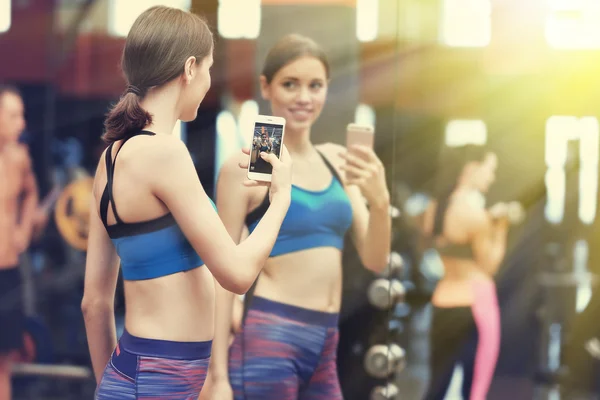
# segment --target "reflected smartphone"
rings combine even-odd
[[[272,116],[257,115],[254,120],[254,124],[250,155],[250,159],[248,165],[248,179],[257,181],[270,182],[272,174],[272,165],[260,157],[260,152],[273,153],[280,159],[281,149],[283,144],[285,127],[286,122],[284,118]]]
[[[374,127],[371,125],[358,124],[354,123],[347,124],[346,141],[346,147],[348,152],[352,153],[361,158],[360,154],[353,153],[351,147],[355,145],[360,145],[368,147],[373,149],[374,145]],[[346,172],[347,179],[353,177],[353,174]]]

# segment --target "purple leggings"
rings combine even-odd
[[[205,380],[211,352],[212,341],[202,342],[176,342],[135,337],[125,331],[121,337],[107,365],[94,400],[197,400]]]
[[[494,282],[476,281],[473,285],[474,300],[471,307],[434,307],[430,336],[430,368],[431,376],[428,390],[424,398],[426,400],[444,400],[452,378],[455,365],[461,364],[464,372],[463,377],[462,395],[464,400],[485,400],[493,377],[499,352],[500,340],[500,315]]]
[[[338,315],[310,310],[279,303],[258,297],[253,297],[242,331],[238,333],[230,349],[229,377],[235,400],[343,400],[337,374],[336,357],[338,338]]]

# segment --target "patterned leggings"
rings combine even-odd
[[[132,400],[136,399],[191,400],[197,399],[205,381],[210,355],[212,342],[174,342],[140,338],[132,336],[125,331],[120,340],[110,359],[96,393],[95,400]]]
[[[229,376],[235,400],[342,400],[342,395],[337,374],[336,357],[338,338],[337,322],[338,314],[319,312],[279,303],[258,297],[253,297],[242,331],[238,333],[230,350]]]

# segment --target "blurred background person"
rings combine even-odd
[[[20,256],[29,246],[34,230],[38,197],[37,189],[29,155],[25,146],[19,143],[19,137],[25,127],[24,105],[18,89],[3,84],[0,88],[0,328],[0,400],[11,400],[11,378],[12,359],[22,346],[25,321],[25,311],[23,307],[21,273],[19,269]]]
[[[442,279],[438,282],[432,298],[433,312],[431,325],[430,366],[431,376],[425,400],[445,399],[456,364],[461,364],[463,369],[463,384],[462,395],[464,399],[479,400],[485,399],[494,373],[500,345],[500,318],[494,278],[505,255],[508,230],[508,207],[504,204],[499,204],[489,212],[485,209],[485,195],[494,181],[498,162],[497,156],[483,147],[467,146],[448,150],[453,153],[441,163],[440,191],[425,213],[424,230],[429,235],[442,259],[444,270]]]

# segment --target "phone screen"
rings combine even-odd
[[[252,148],[250,158],[249,172],[267,174],[272,174],[272,165],[260,157],[260,152],[273,153],[279,158],[283,133],[283,126],[281,125],[256,122],[254,128],[254,133],[252,143]]]

